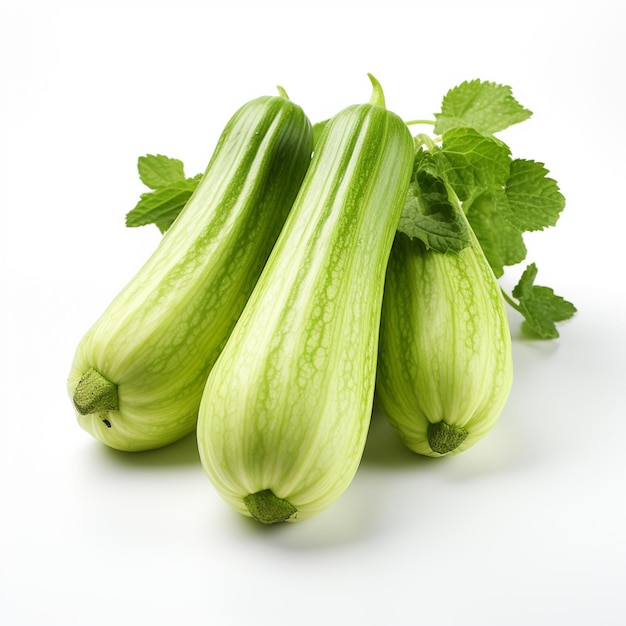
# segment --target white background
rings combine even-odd
[[[302,10],[298,2],[231,2],[226,10],[211,2],[3,2],[0,6],[0,202],[1,212],[0,407],[0,623],[10,625],[265,624],[626,624],[625,383],[625,306],[623,229],[625,165],[624,73],[626,54],[619,2],[394,2],[317,2]],[[363,461],[352,486],[334,506],[310,521],[267,528],[241,517],[222,502],[201,470],[193,436],[161,451],[130,455],[107,450],[78,427],[64,386],[74,350],[83,333],[153,250],[159,238],[156,228],[126,229],[123,218],[144,190],[135,172],[138,155],[158,152],[184,160],[189,176],[203,170],[224,123],[241,103],[282,86],[315,122],[350,104],[370,99],[369,71],[382,82],[389,107],[405,118],[432,117],[447,89],[469,78],[507,83],[534,117],[503,135],[516,156],[544,161],[569,201],[557,228],[528,237],[529,259],[539,266],[539,280],[574,302],[580,311],[553,342],[528,341],[520,335],[520,318],[511,312],[515,368],[515,388],[495,430],[474,448],[455,458],[423,460],[405,450],[379,414],[375,417]],[[504,282],[516,280],[522,268],[515,267]]]

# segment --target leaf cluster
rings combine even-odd
[[[202,174],[189,178],[185,177],[183,161],[161,155],[147,155],[138,158],[138,169],[140,180],[152,191],[141,194],[139,202],[126,216],[126,226],[135,227],[154,223],[162,233],[166,232],[184,207],[195,190]]]
[[[463,212],[497,278],[503,275],[506,267],[522,263],[527,254],[523,233],[555,226],[565,205],[565,198],[542,162],[512,157],[511,149],[495,133],[526,120],[533,114],[514,98],[510,87],[490,82],[475,80],[465,82],[450,90],[443,98],[440,112],[435,114],[434,129],[435,137],[422,134],[416,136],[415,166],[399,229],[410,237],[416,237],[437,253],[456,252],[470,242],[460,223],[458,210]],[[559,337],[555,323],[570,318],[577,309],[549,288],[533,284],[538,271],[534,263],[527,267],[511,295],[504,294],[508,303],[524,316],[526,328],[535,336],[543,338]]]
[[[398,230],[420,241],[435,253],[456,253],[470,243],[470,228],[476,237],[496,277],[502,277],[506,267],[520,264],[528,256],[523,234],[555,226],[566,203],[558,185],[542,162],[512,157],[512,150],[495,134],[532,117],[532,113],[516,100],[510,87],[478,79],[464,82],[448,91],[442,100],[441,109],[430,122],[435,135],[418,134],[415,138],[415,158],[413,172]],[[202,175],[186,178],[182,161],[160,155],[146,155],[138,159],[139,178],[152,191],[142,194],[138,203],[126,216],[126,226],[156,225],[163,234],[170,227],[193,193]],[[508,303],[524,317],[526,329],[537,338],[552,338],[560,336],[555,324],[573,316],[577,309],[550,288],[534,284],[538,268],[532,263],[527,266],[511,295],[503,294]],[[315,137],[319,136],[326,123],[325,119],[314,126]]]

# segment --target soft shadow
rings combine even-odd
[[[531,350],[536,354],[540,354],[546,356],[552,355],[558,351],[560,347],[559,338],[547,339],[542,339],[529,334],[522,329],[511,335],[513,343],[513,349],[514,351],[517,344]]]
[[[394,504],[386,501],[395,494],[395,488],[388,490],[390,474],[409,474],[442,466],[446,459],[435,459],[416,454],[406,447],[380,411],[376,410],[373,415],[366,445],[359,469],[352,483],[336,502],[314,517],[296,522],[264,525],[252,519],[233,512],[229,525],[232,532],[243,538],[247,538],[255,542],[259,539],[278,549],[290,552],[299,552],[342,549],[367,541],[384,532],[384,526],[388,520],[385,511]]]
[[[146,468],[166,468],[185,467],[200,464],[197,442],[196,433],[192,432],[180,440],[159,449],[137,452],[124,452],[100,444],[101,454],[106,461],[129,467]]]
[[[367,467],[383,466],[387,468],[408,468],[426,464],[434,460],[429,457],[419,455],[411,451],[402,441],[399,436],[393,429],[382,412],[375,407],[372,417],[367,441],[362,460],[361,465]]]
[[[345,548],[356,543],[370,540],[375,533],[376,519],[364,508],[366,501],[350,487],[338,501],[314,517],[299,521],[265,525],[233,511],[230,523],[230,531],[235,533],[241,538],[249,539],[255,542],[260,541],[280,550],[284,550],[291,553]]]

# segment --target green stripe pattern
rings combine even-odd
[[[379,406],[408,447],[416,453],[435,457],[459,453],[474,445],[493,428],[507,400],[511,387],[513,374],[510,331],[504,302],[498,283],[471,229],[472,243],[459,252],[441,253],[429,250],[419,241],[398,232],[390,256],[383,303],[376,396]]]
[[[92,369],[117,387],[119,410],[76,415],[81,426],[109,446],[123,450],[145,450],[169,444],[194,430],[202,391],[209,372],[224,345],[257,280],[294,201],[310,161],[313,146],[311,125],[301,108],[284,97],[258,97],[240,108],[226,125],[198,188],[146,263],[81,340],[69,375],[68,390],[72,398],[84,373]]]
[[[372,411],[379,325],[386,266],[408,186],[413,160],[412,139],[405,124],[383,106],[371,103],[349,107],[330,120],[316,146],[313,159],[291,213],[255,289],[226,346],[209,377],[201,405],[198,426],[198,443],[203,467],[223,498],[235,509],[245,515],[255,515],[254,509],[263,506],[263,522],[273,521],[266,511],[274,496],[277,507],[276,522],[281,520],[280,510],[292,511],[286,519],[291,522],[309,518],[330,506],[349,486],[361,459]]]

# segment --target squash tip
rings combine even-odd
[[[464,428],[448,424],[445,420],[434,423],[429,423],[427,431],[427,436],[428,442],[433,452],[443,455],[453,452],[461,445],[468,435],[468,431]]]
[[[382,87],[379,81],[370,73],[367,73],[368,76],[372,85],[373,91],[370,100],[370,104],[378,106],[385,108],[386,106],[384,94]]]
[[[115,410],[119,410],[118,388],[116,384],[111,382],[93,368],[89,368],[83,375],[79,381],[73,395],[73,403],[78,412],[82,415],[87,415]]]
[[[243,499],[245,505],[252,517],[263,524],[272,524],[286,521],[296,516],[297,511],[296,507],[286,500],[277,497],[269,488],[246,496]]]

